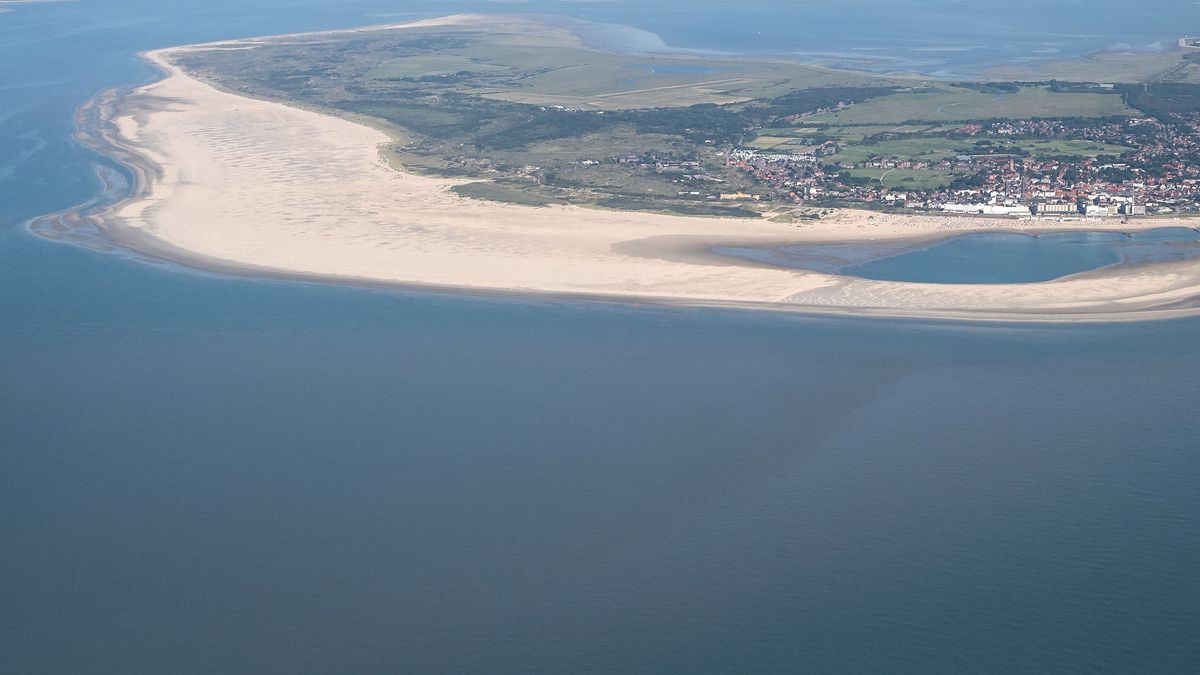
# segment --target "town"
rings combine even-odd
[[[1152,214],[1194,213],[1200,210],[1200,113],[1174,113],[1165,120],[1151,117],[1097,120],[1065,119],[996,120],[967,123],[936,134],[950,145],[968,143],[971,150],[950,156],[930,157],[873,152],[855,162],[845,159],[847,144],[831,138],[788,148],[788,152],[741,147],[730,152],[725,162],[798,204],[845,205],[995,215],[1020,215],[1122,217]],[[860,151],[885,142],[889,147],[904,147],[904,140],[929,141],[929,135],[882,132],[857,145]],[[1111,148],[1112,153],[1072,154],[1079,147]]]

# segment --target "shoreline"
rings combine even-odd
[[[80,242],[79,232],[91,229],[121,248],[197,269],[263,277],[474,295],[515,295],[639,304],[728,307],[821,314],[993,321],[1102,321],[1155,319],[1200,314],[1200,261],[1100,269],[1036,284],[924,284],[873,281],[764,265],[698,250],[722,246],[769,246],[827,242],[935,240],[973,232],[1139,231],[1178,224],[1180,220],[1144,220],[1137,223],[1000,221],[958,216],[899,215],[843,210],[823,220],[783,224],[765,220],[685,217],[562,206],[536,207],[483,202],[456,196],[448,189],[462,181],[421,177],[387,169],[378,149],[389,140],[380,132],[344,118],[225,92],[190,76],[169,62],[170,53],[187,50],[260,43],[268,37],[160,49],[141,55],[166,73],[162,80],[121,91],[104,91],[79,110],[77,139],[127,168],[134,177],[129,196],[107,205],[88,204],[30,221],[29,229],[42,237]],[[337,34],[438,24],[438,19],[322,34]],[[441,23],[479,20],[475,17],[450,17]]]

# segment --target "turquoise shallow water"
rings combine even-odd
[[[93,91],[150,75],[130,54],[160,44],[367,22],[384,4],[299,4],[177,5],[131,2],[34,4],[0,16],[0,205],[0,650],[4,673],[417,672],[1188,671],[1197,659],[1200,457],[1198,322],[1033,327],[807,318],[723,311],[460,298],[218,277],[35,239],[17,226],[28,217],[85,200],[99,189],[86,153],[69,142],[71,111]]]

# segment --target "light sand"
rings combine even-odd
[[[790,224],[759,220],[703,218],[616,212],[565,206],[535,207],[490,203],[459,197],[449,190],[457,182],[395,172],[384,163],[379,148],[389,140],[383,133],[344,119],[219,91],[172,66],[170,54],[186,47],[147,53],[169,75],[163,80],[135,90],[113,104],[107,141],[115,154],[136,167],[142,183],[134,198],[118,205],[99,218],[111,237],[130,246],[202,267],[361,282],[493,291],[550,293],[705,304],[749,304],[766,308],[977,318],[1106,319],[1179,315],[1192,312],[1190,299],[1200,294],[1200,261],[1101,270],[1041,284],[952,285],[879,282],[749,264],[707,253],[713,245],[767,246],[789,243],[935,237],[968,230],[1129,229],[1114,221],[1055,223],[1029,221],[882,215],[847,210],[818,221]]]

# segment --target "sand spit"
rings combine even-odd
[[[84,223],[121,245],[200,268],[347,282],[490,292],[517,292],[688,304],[753,306],[767,309],[958,318],[1040,320],[1107,320],[1159,318],[1200,312],[1192,301],[1200,295],[1200,261],[1110,268],[1038,284],[984,285],[917,284],[863,280],[752,264],[707,253],[712,246],[769,246],[809,242],[934,238],[972,230],[1130,229],[1116,222],[1046,222],[886,215],[847,210],[817,221],[792,223],[615,212],[564,206],[536,207],[491,203],[459,197],[450,190],[458,182],[395,172],[382,159],[379,148],[390,140],[381,132],[341,118],[224,92],[189,76],[172,63],[171,55],[182,50],[259,43],[262,39],[157,50],[144,55],[167,73],[164,79],[119,95],[103,94],[80,115],[88,141],[132,169],[137,180],[132,197],[97,212],[66,212],[34,221],[34,230],[51,237]],[[442,24],[480,20],[468,16],[443,19]]]

